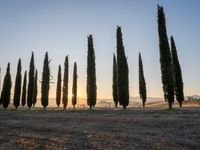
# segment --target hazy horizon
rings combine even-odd
[[[129,90],[130,96],[138,97],[138,52],[140,51],[142,56],[147,87],[147,93],[148,97],[156,97],[163,98],[163,94],[160,69],[157,24],[157,4],[163,5],[165,13],[168,37],[174,36],[176,44],[183,77],[185,95],[200,95],[200,77],[199,60],[200,52],[197,45],[200,41],[199,35],[200,35],[198,16],[200,1],[196,0],[189,2],[187,0],[177,1],[170,0],[166,1],[162,0],[156,0],[152,1],[144,0],[129,0],[125,1],[115,0],[105,1],[107,0],[97,1],[89,0],[85,1],[77,0],[61,1],[46,0],[42,1],[38,0],[31,1],[21,0],[17,1],[5,0],[7,1],[0,0],[0,16],[1,20],[0,29],[0,52],[1,82],[2,84],[8,62],[11,62],[12,90],[12,99],[13,95],[14,84],[17,68],[17,62],[20,57],[22,61],[22,78],[25,70],[29,71],[29,64],[31,56],[31,51],[34,51],[35,57],[35,66],[38,70],[39,80],[41,79],[43,63],[45,52],[48,51],[51,60],[50,67],[54,84],[50,84],[50,98],[55,98],[58,67],[60,63],[62,67],[62,78],[63,74],[64,60],[66,55],[69,55],[69,95],[71,97],[73,65],[74,61],[77,61],[78,77],[78,97],[86,98],[86,80],[87,46],[87,36],[93,33],[96,58],[97,88],[97,95],[98,99],[105,98],[112,98],[112,61],[113,53],[116,52],[116,29],[117,25],[121,26],[123,35],[126,56],[128,57],[129,73]],[[40,83],[38,80],[38,97],[40,97]]]

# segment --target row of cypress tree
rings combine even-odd
[[[21,105],[24,106],[25,106],[27,102],[27,105],[29,109],[36,104],[37,100],[37,95],[38,91],[37,86],[37,80],[38,80],[37,70],[35,70],[34,63],[34,54],[32,51],[32,54],[30,64],[29,75],[28,88],[28,92],[27,89],[27,72],[25,71],[24,75],[22,89],[22,93],[21,90],[22,79],[21,70],[22,68],[21,63],[21,59],[19,59],[17,67],[17,72],[15,82],[13,104],[17,110],[20,104],[20,97],[21,99]],[[10,63],[8,63],[6,74],[4,79],[3,88],[1,92],[0,104],[3,104],[3,108],[7,108],[10,102],[11,94],[11,90],[12,84],[10,72]]]
[[[124,108],[125,110],[129,103],[129,84],[128,73],[129,73],[127,60],[123,44],[123,40],[122,36],[121,27],[118,26],[117,29],[117,60],[115,54],[113,56],[113,86],[112,84],[113,92],[113,98],[115,105],[116,109],[118,105],[118,103],[123,106],[123,110]],[[146,84],[143,71],[143,67],[141,55],[139,52],[139,93],[142,100],[143,106],[144,107],[145,107],[146,97]]]
[[[182,107],[182,104],[184,100],[183,84],[181,68],[179,63],[175,42],[173,36],[171,36],[170,40],[171,46],[171,50],[170,52],[170,47],[168,41],[166,26],[165,17],[164,12],[162,7],[158,5],[158,32],[159,38],[160,58],[161,72],[161,76],[163,87],[164,97],[167,102],[168,102],[169,108],[170,109],[172,109],[172,106],[174,102],[174,95],[176,95],[176,99],[178,102],[180,107]],[[125,55],[122,37],[121,28],[117,26],[117,60],[115,55],[114,53],[113,60],[113,86],[112,84],[113,92],[113,98],[116,108],[118,105],[118,103],[123,106],[124,110],[129,103],[128,78],[128,69],[127,60]],[[146,84],[144,76],[142,58],[141,59],[141,54],[139,52],[139,91],[140,97],[142,100],[143,107],[145,107],[145,104],[147,96],[146,88]]]
[[[163,87],[164,97],[165,99],[168,103],[169,109],[172,109],[172,106],[174,102],[174,95],[176,95],[176,99],[179,103],[180,107],[182,107],[182,104],[184,100],[183,84],[182,77],[181,69],[178,58],[174,39],[171,35],[170,41],[171,45],[171,48],[169,45],[167,33],[165,16],[164,12],[163,7],[158,5],[158,32],[159,38],[160,58],[161,76]]]
[[[162,7],[158,5],[158,29],[159,41],[160,55],[161,77],[163,86],[164,98],[168,103],[170,110],[174,102],[174,95],[176,95],[176,99],[181,107],[184,100],[183,85],[181,69],[178,58],[177,53],[175,42],[173,37],[170,38],[171,42],[171,51],[169,44],[167,34],[165,18],[164,12]],[[117,25],[116,36],[116,56],[114,53],[113,60],[113,99],[116,107],[121,104],[124,110],[129,104],[129,70],[123,42],[121,27]],[[95,53],[94,49],[93,36],[89,34],[88,38],[87,65],[87,84],[86,88],[87,94],[87,103],[91,110],[96,104],[97,95],[96,74]],[[27,86],[27,73],[25,70],[22,88],[22,107],[27,103],[29,109],[36,104],[37,100],[37,96],[38,90],[37,88],[38,76],[37,70],[35,70],[34,61],[34,53],[32,52],[29,71],[28,90],[26,92]],[[57,81],[56,98],[56,103],[59,108],[61,101],[61,91],[63,92],[62,99],[63,108],[66,109],[68,102],[68,78],[69,74],[68,55],[65,58],[64,66],[63,87],[62,89],[62,84],[61,67],[59,64],[58,71]],[[50,84],[50,77],[51,77],[49,64],[50,62],[47,51],[46,51],[43,67],[41,86],[41,103],[45,109],[48,105]],[[10,93],[12,85],[10,71],[10,63],[8,63],[7,70],[4,80],[0,101],[4,108],[8,107],[10,100]],[[143,70],[143,66],[141,54],[139,53],[139,92],[141,100],[144,108],[147,97],[146,84]],[[21,82],[22,78],[21,73],[21,60],[20,58],[17,67],[17,71],[15,83],[13,103],[16,108],[20,105],[21,87]],[[72,97],[72,104],[74,108],[77,102],[77,65],[75,61],[74,66],[73,76]]]
[[[128,79],[129,72],[127,60],[125,53],[122,36],[121,27],[117,26],[116,37],[117,44],[116,46],[117,52],[116,50],[117,60],[115,55],[114,53],[113,62],[113,98],[116,108],[118,104],[118,103],[123,106],[123,110],[124,108],[125,110],[129,103],[129,77]]]
[[[174,95],[175,95],[180,107],[182,107],[182,104],[184,100],[183,84],[182,75],[180,64],[178,58],[177,51],[175,43],[173,36],[172,35],[170,39],[171,47],[169,45],[166,27],[166,22],[163,7],[158,5],[158,30],[159,40],[160,56],[161,76],[163,87],[164,97],[165,99],[168,103],[169,109],[172,109],[172,106],[174,102]],[[114,53],[113,60],[113,98],[116,108],[118,104],[118,103],[123,106],[124,110],[128,104],[129,98],[128,100],[129,95],[128,88],[128,68],[127,61],[125,55],[122,37],[121,28],[117,26],[117,61]],[[146,88],[146,84],[144,76],[142,58],[141,59],[141,54],[139,52],[139,91],[140,97],[142,100],[143,107],[145,107],[145,104],[147,96]]]
[[[21,72],[22,67],[21,66],[21,59],[19,59],[17,67],[17,72],[15,82],[14,95],[13,100],[13,104],[17,110],[20,104],[20,97],[21,99],[21,105],[23,106],[27,105],[29,109],[36,104],[37,100],[38,88],[37,82],[38,84],[38,75],[37,68],[35,71],[34,60],[34,53],[32,52],[29,71],[28,92],[27,89],[27,73],[25,70],[22,89],[22,95],[21,92],[21,83],[22,79]],[[42,77],[41,86],[41,104],[45,109],[48,105],[49,96],[50,82],[50,69],[49,65],[50,61],[48,57],[48,53],[46,52],[44,61]],[[10,72],[10,63],[8,63],[7,70],[4,80],[2,92],[1,93],[0,104],[3,104],[3,108],[7,108],[10,102],[11,96],[11,90],[12,84]],[[65,61],[65,70],[64,74],[63,91],[63,105],[64,109],[66,108],[68,100],[68,56],[66,56]],[[75,107],[77,99],[77,66],[75,61],[74,65],[73,82],[73,87],[72,92],[73,90],[72,103],[73,105],[75,109]],[[57,106],[59,107],[61,99],[61,66],[59,65],[57,88],[56,98]]]
[[[62,100],[63,108],[66,109],[68,102],[68,56],[65,57],[64,67],[64,71],[63,86],[63,93]],[[74,63],[73,79],[72,94],[72,103],[74,109],[77,102],[77,65],[75,61]],[[62,65],[59,65],[58,69],[57,82],[56,97],[56,101],[57,107],[59,107],[61,102],[61,98],[62,84],[61,66]]]

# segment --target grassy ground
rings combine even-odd
[[[182,149],[180,150],[189,149],[194,150],[200,148],[200,108],[191,108],[175,109],[171,111],[166,109],[151,109],[134,108],[126,111],[118,110],[79,110],[52,110],[26,110],[22,109],[18,110],[6,110],[0,109],[0,149],[4,150],[17,149],[33,149],[37,150],[42,149],[50,149],[54,150],[65,149],[114,149],[112,150],[121,149]]]

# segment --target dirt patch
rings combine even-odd
[[[125,111],[119,110],[75,110],[77,111],[69,110],[64,111],[62,110],[48,110],[44,111],[40,110],[4,110],[0,109],[0,147],[2,150],[13,149],[27,149],[33,150],[48,149],[52,150],[77,149],[124,149],[193,149],[200,149],[200,130],[199,126],[200,122],[200,108],[188,108],[176,109],[172,111],[157,108],[153,109],[149,108],[145,109],[138,109],[134,108]]]

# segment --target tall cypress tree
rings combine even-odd
[[[28,88],[27,99],[27,105],[29,109],[31,108],[32,104],[33,97],[34,83],[34,74],[35,70],[34,61],[34,54],[32,51],[31,61],[30,61],[29,76]]]
[[[62,79],[61,74],[61,67],[59,64],[58,70],[57,83],[56,96],[56,102],[58,108],[60,106],[61,98],[61,77]]]
[[[22,79],[21,74],[21,68],[22,70],[21,63],[21,59],[19,59],[17,68],[17,72],[16,76],[15,85],[14,94],[13,103],[16,109],[17,109],[20,104],[21,89],[21,77]]]
[[[182,75],[181,68],[179,62],[177,52],[176,46],[174,40],[174,39],[171,35],[171,47],[172,63],[173,67],[174,83],[174,87],[176,96],[176,100],[179,102],[179,106],[182,107],[182,104],[184,100],[183,84]]]
[[[38,88],[37,87],[38,75],[37,70],[36,68],[34,80],[34,85],[33,98],[33,105],[35,108],[35,105],[37,101]]]
[[[72,94],[72,103],[74,109],[75,107],[75,106],[77,103],[77,65],[75,61],[74,66],[73,77],[73,81]]]
[[[23,82],[22,93],[22,106],[24,107],[26,103],[26,94],[27,80],[27,71],[25,71],[24,76]]]
[[[112,91],[114,103],[115,103],[115,107],[117,108],[118,102],[119,101],[118,98],[118,94],[117,79],[117,63],[116,58],[114,53],[113,58],[113,81],[112,90],[114,91]]]
[[[117,60],[118,82],[118,96],[120,105],[124,106],[123,107],[125,110],[129,103],[129,80],[128,76],[129,72],[128,66],[127,59],[125,55],[125,51],[124,49],[122,36],[121,27],[117,26],[117,56]]]
[[[63,82],[63,97],[62,98],[63,108],[66,109],[68,102],[68,66],[69,68],[68,63],[68,56],[65,57],[64,70],[64,75],[63,79],[64,77]]]
[[[88,48],[87,65],[87,89],[86,87],[87,91],[87,103],[91,110],[96,104],[97,91],[96,80],[96,76],[95,59],[95,54],[94,50],[93,39],[92,35],[89,35],[88,38]]]
[[[166,27],[165,18],[163,7],[162,7],[158,5],[158,28],[159,40],[160,56],[161,74],[162,82],[163,86],[164,96],[165,100],[168,101],[169,109],[172,109],[172,106],[174,102],[174,87],[173,72],[172,67],[170,50],[168,40]]]
[[[45,110],[48,105],[49,96],[50,82],[50,71],[49,64],[50,62],[48,56],[48,52],[46,52],[43,66],[42,80],[41,91],[41,102]]]
[[[4,108],[7,108],[10,102],[11,90],[12,85],[10,71],[10,63],[8,63],[7,67],[7,71],[4,79],[2,92],[1,93],[1,97],[2,103]]]
[[[139,52],[139,90],[140,98],[142,99],[143,107],[145,107],[146,97],[146,84],[143,71],[143,65],[141,55]]]

